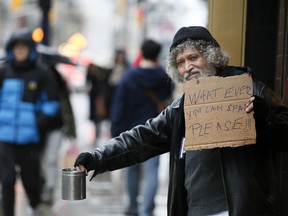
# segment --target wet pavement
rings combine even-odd
[[[81,215],[90,216],[94,215],[105,216],[122,216],[125,208],[127,204],[127,198],[126,194],[124,190],[124,184],[123,177],[125,170],[120,170],[118,171],[108,172],[97,176],[91,181],[89,181],[90,177],[92,173],[87,177],[86,188],[87,188],[86,193],[87,198],[85,200],[77,201],[67,201],[61,200],[60,191],[58,193],[57,202],[53,205],[54,215],[57,216],[77,216]],[[156,198],[156,207],[154,213],[155,216],[166,216],[166,199],[167,187],[166,183],[160,183],[160,187],[158,188],[158,192]],[[141,200],[141,196],[139,196],[139,201]]]
[[[40,216],[112,216],[123,216],[124,209],[127,204],[127,198],[124,187],[123,177],[125,170],[119,170],[117,171],[109,172],[96,176],[91,182],[89,180],[92,173],[89,174],[86,179],[86,199],[78,201],[66,201],[61,198],[61,170],[59,173],[57,187],[55,191],[55,196],[53,204],[41,203],[39,208]],[[27,198],[20,179],[18,179],[15,189],[16,191],[16,216],[30,216],[31,209],[27,203]],[[159,177],[160,185],[156,197],[156,206],[154,212],[154,216],[163,216],[167,215],[166,210],[166,204],[167,182]],[[167,158],[163,158],[160,162],[164,163]],[[138,197],[139,201],[141,201],[141,196]],[[1,211],[0,216],[2,216]]]
[[[105,173],[97,176],[91,181],[89,181],[91,174],[90,172],[86,179],[86,199],[79,201],[66,201],[61,199],[61,169],[72,166],[74,159],[72,156],[67,162],[67,150],[72,143],[64,140],[59,151],[59,172],[55,181],[57,181],[57,186],[54,193],[54,202],[50,204],[42,203],[39,208],[40,216],[112,216],[122,216],[127,203],[127,196],[124,187],[124,177],[125,169]],[[94,148],[93,139],[95,135],[93,132],[93,128],[87,120],[87,114],[83,108],[87,107],[87,97],[82,95],[75,95],[71,98],[72,106],[73,106],[78,127],[76,144],[78,152],[76,154],[83,151],[88,151]],[[166,210],[168,175],[168,154],[160,156],[159,181],[159,188],[155,200],[156,204],[154,212],[154,216],[163,216],[167,215]],[[20,178],[18,178],[15,188],[16,192],[16,197],[15,216],[31,216],[31,209],[28,207],[26,195],[21,182]],[[110,138],[108,130],[110,124],[106,123],[103,125],[101,138],[97,140],[97,145],[102,145],[106,140]],[[0,216],[3,216],[1,211],[2,209],[0,205]],[[141,202],[141,196],[139,196],[139,202]],[[80,102],[82,106],[77,106]]]
[[[66,201],[61,199],[61,178],[59,175],[58,186],[55,192],[55,202],[51,205],[43,203],[39,207],[40,212],[40,216],[93,216],[122,216],[127,202],[127,197],[123,188],[124,183],[123,180],[123,176],[124,171],[115,171],[97,176],[91,181],[89,181],[90,174],[87,178],[86,191],[86,199],[78,201]],[[17,181],[16,190],[17,195],[16,200],[16,216],[29,216],[29,209],[25,193],[20,180]],[[155,216],[166,216],[166,196],[167,188],[165,183],[161,183],[156,198],[156,207],[154,213]],[[141,195],[138,199],[141,200]]]

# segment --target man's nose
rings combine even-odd
[[[185,64],[185,71],[187,72],[193,69],[194,68],[193,64],[189,61],[186,61]]]

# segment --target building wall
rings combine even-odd
[[[209,20],[208,27],[210,31],[215,38],[221,46],[223,50],[227,51],[231,55],[230,65],[243,66],[244,62],[245,43],[246,21],[246,4],[247,0],[209,0]]]
[[[277,47],[276,64],[275,89],[276,93],[281,97],[286,105],[288,105],[288,0],[279,0],[278,31],[277,39],[278,39]],[[281,172],[281,176],[282,180],[280,183],[280,189],[281,193],[280,195],[280,199],[278,203],[282,210],[282,215],[288,215],[288,209],[287,205],[288,201],[288,184],[287,186],[288,178],[288,153],[281,153],[279,156],[279,165]]]
[[[257,78],[273,89],[274,89],[275,85],[275,75],[276,59],[277,41],[278,19],[278,0],[276,1],[267,0],[257,1],[247,0],[247,20],[245,52],[245,65],[250,66],[256,77]]]

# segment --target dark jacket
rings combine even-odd
[[[277,161],[277,156],[279,151],[283,151],[288,149],[288,110],[268,87],[254,79],[254,94],[263,98],[269,103],[270,109],[269,116],[259,125],[256,121],[257,140],[257,144],[233,148],[216,148],[212,150],[216,152],[218,159],[217,164],[212,164],[205,160],[200,161],[207,170],[212,169],[219,164],[221,167],[222,182],[225,188],[225,192],[229,214],[231,216],[252,216],[269,215],[278,216],[282,214],[281,209],[276,208],[279,193],[278,189],[279,183]],[[185,130],[183,107],[184,97],[182,96],[173,102],[168,108],[155,118],[147,121],[145,125],[136,126],[132,130],[125,132],[93,151],[95,175],[110,170],[114,170],[147,160],[152,157],[166,152],[170,152],[170,172],[168,202],[168,216],[187,216],[187,195],[184,185],[185,171],[185,159],[179,159],[179,154],[181,146],[181,141]],[[219,76],[230,76],[243,73],[243,69],[228,67],[218,73]],[[203,150],[193,152],[204,158],[210,151]],[[209,191],[209,183],[205,189]]]
[[[116,90],[113,101],[111,112],[111,132],[113,137],[118,136],[122,132],[130,129],[137,125],[145,123],[147,119],[154,117],[158,115],[157,105],[153,101],[148,95],[151,93],[161,101],[170,100],[172,95],[173,88],[171,79],[167,75],[162,67],[148,68],[133,67],[124,73],[124,75]]]
[[[37,54],[35,48],[35,43],[32,41],[30,32],[21,32],[13,35],[7,44],[6,48],[7,54],[7,61],[0,67],[0,142],[15,144],[39,144],[41,137],[41,132],[49,127],[54,116],[56,116],[59,111],[59,100],[57,86],[54,79],[46,66],[37,63]],[[24,62],[19,63],[14,60],[12,49],[16,41],[22,41],[29,45],[30,51],[29,58]]]

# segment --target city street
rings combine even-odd
[[[124,190],[124,176],[125,170],[119,170],[102,174],[97,176],[91,181],[89,181],[92,174],[92,171],[86,178],[86,199],[79,201],[66,201],[61,199],[61,169],[69,167],[73,165],[74,158],[67,158],[67,152],[70,147],[71,143],[64,139],[59,154],[59,173],[56,180],[57,182],[57,187],[55,193],[55,202],[51,205],[43,203],[40,206],[40,216],[95,216],[122,216],[127,203],[127,197]],[[78,151],[90,151],[93,147],[93,131],[94,129],[87,119],[88,105],[87,95],[84,93],[73,93],[70,97],[76,120],[78,137],[76,142]],[[163,216],[167,215],[166,211],[168,172],[168,156],[167,154],[160,157],[159,186],[156,201],[155,216]],[[31,209],[28,207],[26,195],[20,179],[19,177],[15,187],[16,193],[16,216],[30,216]],[[109,123],[105,122],[102,126],[102,134],[97,143],[97,145],[104,144],[105,140],[110,139],[108,129]],[[141,195],[138,200],[141,201]]]
[[[127,198],[123,192],[119,193],[119,188],[115,188],[111,180],[111,175],[107,173],[100,176],[91,182],[87,182],[87,197],[85,200],[77,201],[66,201],[61,199],[61,183],[59,180],[59,186],[56,191],[56,202],[52,206],[47,204],[41,204],[40,209],[40,216],[77,216],[81,215],[86,216],[112,216],[124,216],[123,212],[125,207],[127,203]],[[29,216],[29,212],[30,210],[27,204],[27,200],[21,183],[19,180],[16,187],[17,192],[16,205],[16,216]],[[155,216],[166,216],[166,190],[160,186],[156,199],[156,203]],[[120,182],[122,182],[120,178]]]

